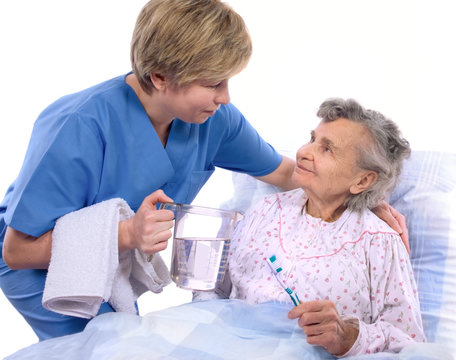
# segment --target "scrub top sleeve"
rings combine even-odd
[[[76,115],[72,115],[51,135],[44,127],[36,126],[33,131],[31,140],[21,172],[15,183],[12,197],[5,214],[5,220],[8,225],[15,229],[34,236],[39,236],[54,227],[56,219],[70,212],[92,204],[99,188],[101,171],[103,164],[103,140],[97,125],[89,119],[81,119]]]
[[[224,108],[227,119],[226,120],[229,125],[228,134],[220,145],[220,147],[214,160],[214,165],[230,170],[240,172],[246,173],[253,176],[263,176],[275,171],[282,161],[282,157],[270,144],[265,141],[245,118],[235,107],[231,105]]]

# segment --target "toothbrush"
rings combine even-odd
[[[267,259],[266,260],[266,261],[274,275],[276,279],[283,289],[287,292],[295,306],[299,304],[301,304],[301,302],[296,292],[295,292],[285,285],[284,281],[282,281],[282,277],[280,273],[283,270],[278,263],[277,259],[275,255],[273,255]]]

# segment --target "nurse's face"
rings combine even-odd
[[[174,117],[186,122],[199,124],[203,123],[218,110],[221,104],[228,104],[230,100],[228,88],[228,80],[224,80],[219,82],[210,82],[198,81],[184,87],[169,87],[167,91],[167,103],[170,111]]]

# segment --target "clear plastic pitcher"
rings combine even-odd
[[[160,209],[172,210],[175,214],[174,235],[172,252],[171,267],[170,271],[172,280],[181,288],[195,290],[212,290],[222,281],[226,271],[230,242],[235,223],[243,217],[239,212],[177,203],[162,203]]]

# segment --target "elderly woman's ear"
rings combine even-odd
[[[372,184],[374,184],[378,177],[378,174],[374,171],[366,171],[362,173],[355,179],[355,183],[350,187],[350,190],[351,194],[355,195],[361,193],[366,190],[370,188]]]

